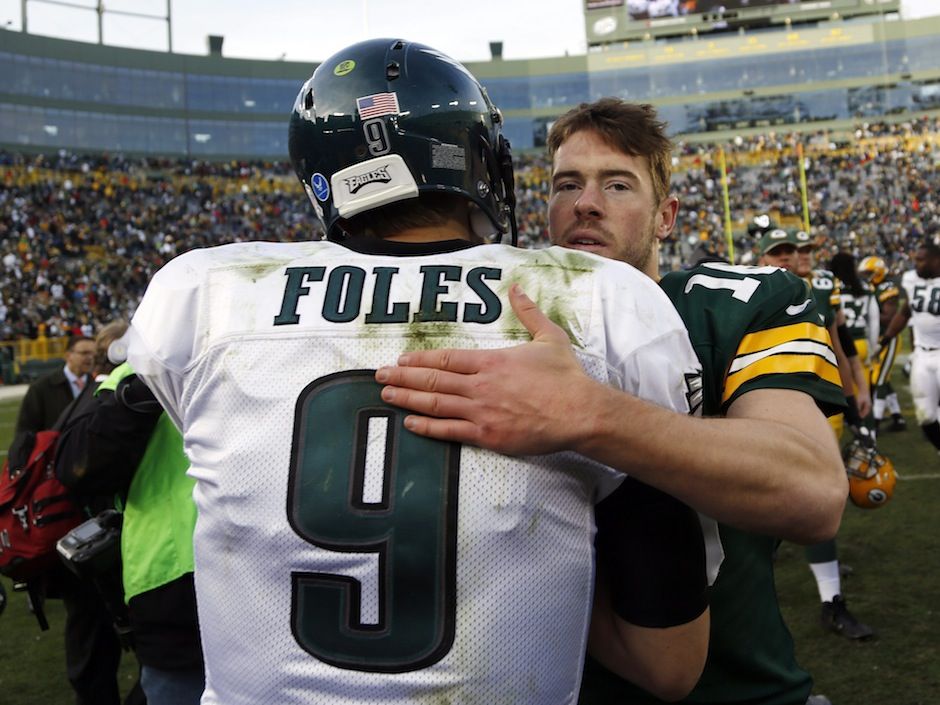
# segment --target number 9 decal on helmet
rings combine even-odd
[[[460,63],[427,46],[398,39],[376,39],[358,43],[325,60],[301,87],[290,119],[288,141],[291,162],[330,240],[344,240],[344,219],[426,193],[455,195],[469,200],[474,233],[490,241],[509,240],[516,243],[515,202],[510,145],[502,133],[503,117],[476,79]]]
[[[844,453],[846,471],[848,476],[850,499],[858,507],[868,509],[878,508],[888,502],[893,495],[897,479],[897,475],[890,460],[873,448],[865,448],[857,439],[847,447]]]

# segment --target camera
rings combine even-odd
[[[94,578],[113,571],[116,566],[120,566],[121,557],[120,553],[122,514],[114,510],[106,510],[76,527],[57,542],[57,552],[67,567],[78,576],[84,578]]]
[[[123,515],[115,510],[106,510],[76,527],[57,542],[57,552],[67,567],[80,578],[92,584],[102,599],[112,619],[119,641],[125,650],[133,650],[133,635],[123,594],[121,550],[121,534]]]

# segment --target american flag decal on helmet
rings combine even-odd
[[[360,119],[364,120],[370,118],[393,114],[398,115],[400,111],[397,95],[395,92],[386,92],[360,97],[356,99],[357,107],[359,113]]]

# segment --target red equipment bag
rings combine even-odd
[[[0,572],[17,582],[27,582],[35,579],[60,562],[56,549],[56,542],[83,520],[83,512],[68,490],[57,478],[55,472],[55,453],[60,430],[45,430],[34,433],[22,433],[16,438],[0,474]]]

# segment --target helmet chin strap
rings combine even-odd
[[[516,202],[513,163],[511,153],[511,144],[504,136],[500,134],[498,147],[499,169],[505,194],[510,227],[510,245],[518,246],[518,228],[516,218]],[[500,123],[502,119],[500,112]]]
[[[488,243],[495,243],[500,242],[501,238],[500,234],[484,211],[479,208],[476,204],[471,204],[469,215],[470,231],[477,237]]]

